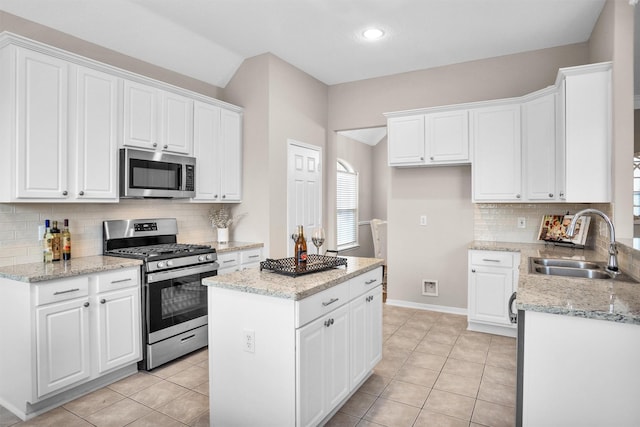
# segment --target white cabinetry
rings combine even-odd
[[[297,357],[296,370],[299,383],[298,414],[297,426],[317,426],[335,406],[347,396],[350,390],[349,375],[349,305],[344,305],[326,315],[315,320],[303,327],[296,330],[296,337]]]
[[[555,89],[552,91],[546,90],[542,93],[534,95],[522,103],[522,130],[523,170],[525,190],[523,196],[525,201],[554,201],[559,199],[557,165],[563,159],[558,154],[556,139],[556,102],[557,95]]]
[[[559,137],[563,159],[559,175],[560,183],[560,198],[567,202],[587,202],[598,203],[611,201],[611,140],[612,136],[611,117],[611,63],[595,64],[561,69],[558,78],[561,106],[559,118]]]
[[[0,279],[0,320],[5,325],[0,332],[5,346],[10,346],[14,355],[0,354],[0,403],[25,419],[39,410],[46,409],[66,399],[60,393],[75,396],[90,389],[77,387],[94,380],[100,382],[107,378],[114,380],[138,370],[136,364],[141,358],[140,279],[139,266],[119,270],[28,284],[7,279]]]
[[[389,165],[394,166],[433,166],[451,164],[469,163],[469,144],[468,111],[464,110],[448,110],[417,114],[415,110],[404,116],[402,112],[396,113],[388,113],[388,142]]]
[[[315,426],[327,421],[369,376],[382,354],[382,267],[366,272],[301,300],[294,300],[245,292],[214,286],[208,287],[209,319],[209,341],[219,343],[209,349],[209,359],[211,423],[217,425],[262,425],[267,418],[270,424],[281,426]],[[254,338],[253,350],[248,350],[237,341],[240,336],[246,337],[247,333]],[[248,274],[251,281],[260,279]],[[245,410],[249,404],[253,411]]]
[[[6,201],[117,201],[117,141],[116,128],[117,124],[118,84],[117,78],[58,58],[17,46],[4,46],[1,54],[4,73],[1,84],[6,89],[6,85],[15,86],[3,93],[10,94],[2,101],[2,127],[6,135],[7,153],[16,153],[15,162],[10,154],[6,156],[3,167],[8,181],[16,185],[6,185],[1,198]]]
[[[184,154],[191,154],[193,137],[193,100],[181,95],[129,80],[124,80],[124,126],[123,145],[128,146]]]
[[[230,272],[240,271],[247,268],[258,267],[262,256],[262,249],[258,248],[256,249],[250,249],[237,251],[218,253],[218,257],[217,261],[219,265],[218,275],[232,273]]]
[[[196,101],[194,108],[194,155],[197,159],[196,176],[196,196],[193,201],[220,202],[241,202],[242,178],[242,116],[240,112],[226,109],[210,104]]]
[[[468,330],[511,336],[516,337],[516,326],[511,323],[509,315],[509,303],[511,295],[517,291],[518,275],[518,270],[520,259],[520,253],[501,251],[487,251],[469,250],[468,302]]]
[[[472,172],[473,186],[473,198],[475,202],[492,201],[518,201],[522,198],[521,191],[520,106],[517,102],[474,109],[471,113],[471,135],[474,156]]]

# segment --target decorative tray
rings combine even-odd
[[[295,277],[306,274],[318,272],[341,266],[347,266],[347,259],[338,257],[312,254],[308,254],[306,267],[300,267],[296,266],[294,257],[278,259],[267,259],[264,261],[260,262],[260,270],[269,270],[278,273]]]

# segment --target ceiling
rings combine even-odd
[[[587,41],[606,0],[0,0],[0,9],[108,48],[220,87],[225,87],[244,59],[267,52],[272,53],[325,83],[330,85],[526,51]],[[386,32],[386,37],[378,42],[364,41],[360,33],[369,26],[378,26]]]

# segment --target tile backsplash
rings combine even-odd
[[[46,219],[57,220],[61,229],[63,219],[68,218],[72,235],[72,257],[90,256],[102,254],[102,221],[116,219],[150,218],[175,217],[178,222],[178,242],[195,243],[216,240],[215,234],[208,217],[209,209],[215,205],[209,204],[188,203],[187,201],[127,199],[116,204],[90,203],[84,204],[40,203],[0,204],[0,266],[37,262],[42,261],[42,248],[38,233],[38,227]]]

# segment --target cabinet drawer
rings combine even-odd
[[[88,295],[89,285],[89,276],[81,276],[73,278],[46,282],[35,286],[35,303],[37,306],[76,298],[86,296]]]
[[[254,249],[250,250],[242,251],[240,255],[241,255],[241,263],[242,265],[258,263],[261,259],[261,254],[262,250],[260,249]]]
[[[219,266],[220,270],[226,269],[240,265],[240,252],[227,252],[229,253],[218,254],[217,259]]]
[[[295,327],[297,328],[343,305],[349,301],[349,280],[333,287],[320,292],[302,300],[296,302],[295,309]]]
[[[124,269],[98,274],[95,276],[96,284],[96,292],[100,293],[102,292],[120,289],[139,285],[140,269],[136,268],[131,269]]]
[[[509,268],[513,267],[513,253],[509,252],[495,251],[471,251],[470,256],[470,265],[486,266],[501,267]]]
[[[382,266],[377,268],[352,279],[348,282],[350,290],[350,300],[382,284]]]

